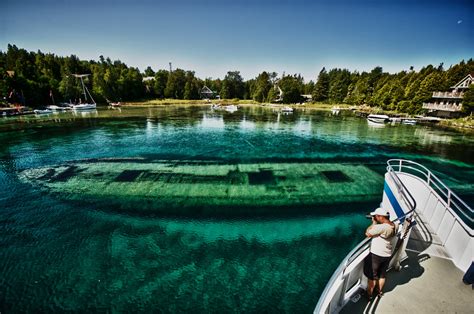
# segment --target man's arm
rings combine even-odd
[[[379,227],[375,220],[376,219],[372,219],[372,223],[366,230],[365,235],[370,238],[373,238],[379,236],[382,232]]]

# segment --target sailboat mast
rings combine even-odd
[[[81,81],[83,89],[83,92],[85,97],[85,101],[87,104],[87,96],[85,87],[82,76],[80,76]]]

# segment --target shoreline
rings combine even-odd
[[[131,108],[147,108],[173,106],[210,106],[214,104],[231,105],[235,105],[245,107],[280,108],[287,106],[302,109],[331,111],[335,107],[346,110],[368,114],[385,114],[390,116],[403,117],[409,118],[414,116],[407,113],[388,110],[384,110],[378,107],[361,106],[357,106],[345,104],[306,103],[279,104],[273,103],[259,103],[252,100],[228,99],[207,101],[203,100],[156,99],[152,100],[131,102],[124,102],[122,107]],[[473,118],[468,116],[463,118],[453,119],[442,119],[439,123],[431,124],[430,125],[437,128],[454,130],[464,132],[474,133],[474,122]]]
[[[293,103],[289,104],[271,103],[259,103],[252,100],[247,100],[229,99],[208,101],[200,100],[186,100],[164,99],[162,100],[155,100],[141,101],[125,102],[121,103],[123,108],[156,108],[170,106],[203,106],[220,105],[224,106],[229,105],[234,105],[244,107],[278,108],[289,107],[296,109],[324,110],[329,111],[336,107],[342,110],[352,110],[349,108],[354,108],[354,110],[359,110],[359,106],[353,106],[346,104],[335,104],[313,103]]]
[[[190,107],[194,106],[201,107],[209,107],[214,104],[227,105],[234,105],[246,108],[279,109],[288,106],[298,110],[309,110],[330,111],[336,108],[342,111],[351,111],[354,115],[361,116],[365,116],[369,114],[385,114],[394,117],[399,117],[408,118],[413,117],[405,113],[401,113],[394,111],[387,111],[377,107],[359,106],[353,106],[346,104],[305,103],[293,104],[258,103],[251,100],[243,100],[233,99],[216,101],[163,99],[164,100],[153,100],[133,102],[122,102],[122,109],[144,109],[174,107]],[[474,122],[473,117],[469,117],[454,119],[443,119],[436,123],[422,123],[418,124],[440,129],[449,130],[460,132],[469,135],[474,135]],[[50,116],[28,116],[22,123],[24,127],[26,124],[43,125],[59,117]],[[86,117],[90,119],[100,119],[100,117],[91,116]],[[3,125],[0,131],[6,131],[7,125]],[[98,108],[105,109],[108,105],[99,105]],[[77,119],[77,117],[70,117],[71,121]],[[65,121],[64,116],[59,119]],[[116,116],[113,113],[111,117]],[[6,117],[9,119],[15,117]],[[15,127],[15,130],[20,129]]]

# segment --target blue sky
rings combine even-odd
[[[139,1],[98,1],[0,0],[0,50],[6,50],[7,44],[11,43],[28,50],[51,52],[60,55],[76,54],[82,59],[97,59],[101,54],[142,69],[149,65],[155,70],[168,67],[168,62],[172,62],[173,66],[195,71],[199,77],[223,77],[228,70],[240,70],[246,80],[264,70],[290,74],[301,73],[307,80],[315,78],[322,67],[340,67],[362,71],[379,65],[389,72],[432,64],[437,65],[443,61],[446,66],[474,57],[474,1],[455,0],[449,1],[384,0],[286,1],[215,0],[201,1]]]

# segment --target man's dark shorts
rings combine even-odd
[[[368,277],[371,280],[376,280],[380,278],[385,278],[388,267],[390,261],[390,257],[383,257],[371,253],[365,258],[364,267],[364,275]]]

